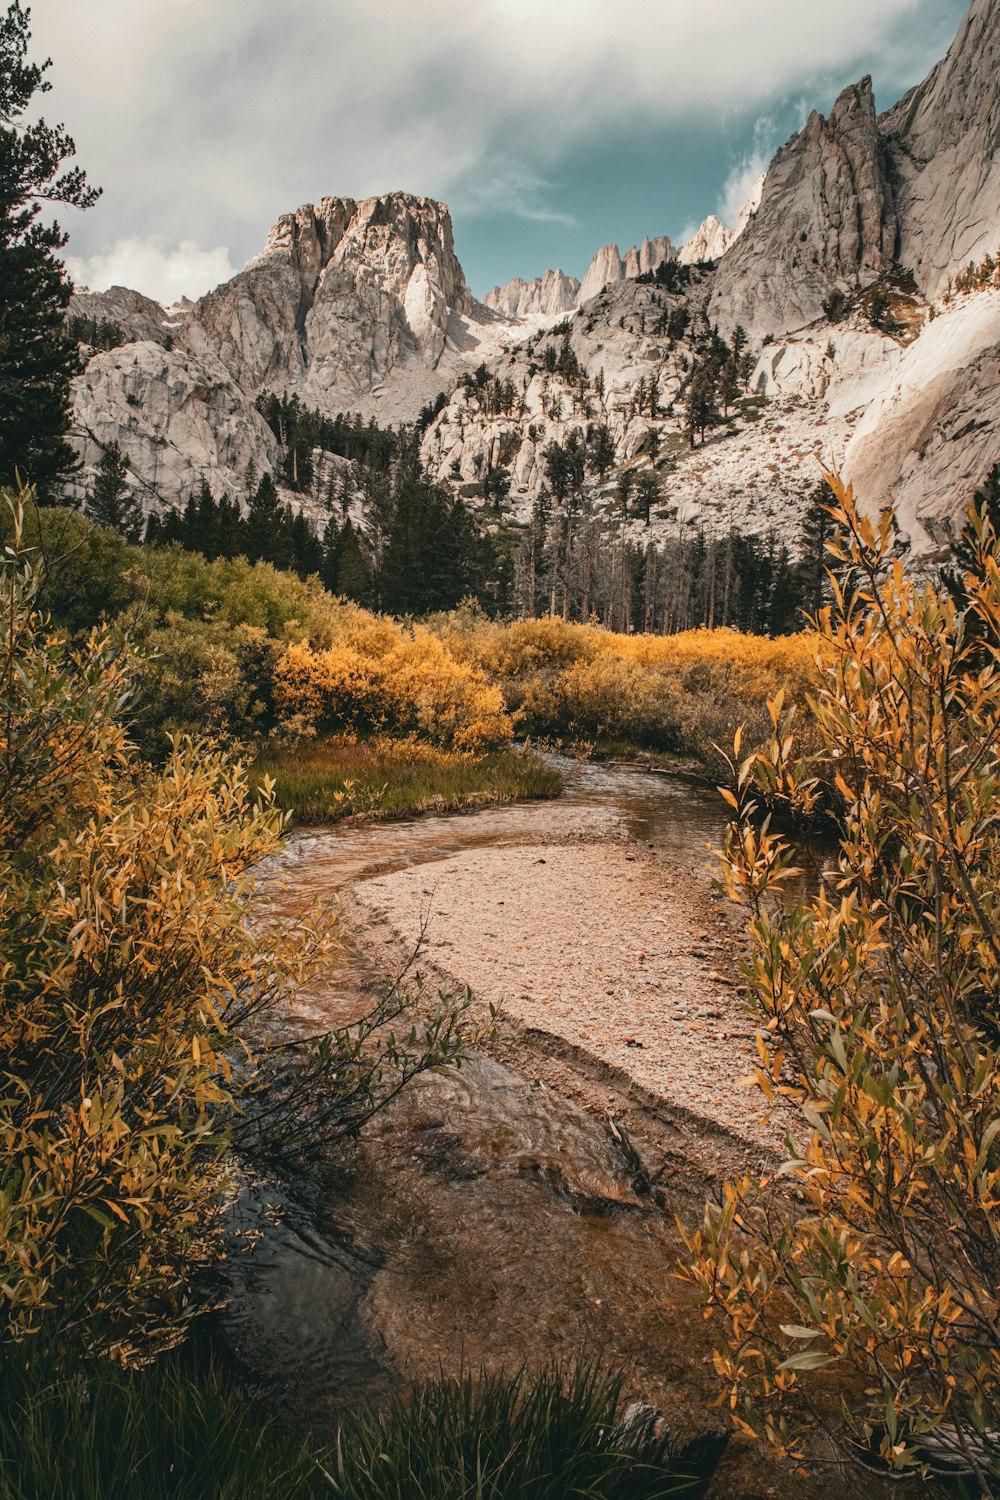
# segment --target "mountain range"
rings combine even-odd
[[[712,216],[679,251],[660,234],[621,254],[616,244],[599,250],[581,283],[555,268],[531,283],[516,279],[477,302],[466,283],[445,204],[401,192],[359,201],[335,196],[280,216],[261,251],[235,277],[196,302],[166,308],[127,288],[76,293],[70,308],[86,360],[74,390],[76,438],[83,464],[74,485],[83,494],[106,446],[117,441],[149,506],[178,506],[204,479],[215,494],[243,495],[247,471],[278,473],[281,447],[256,404],[267,393],[291,394],[328,416],[348,411],[383,424],[415,420],[424,411],[422,452],[429,474],[475,500],[490,469],[507,470],[509,519],[524,520],[546,483],[544,453],[549,443],[605,425],[615,448],[612,471],[656,469],[664,497],[652,520],[653,535],[685,523],[779,533],[794,524],[823,464],[840,465],[869,508],[892,503],[916,551],[934,550],[1000,453],[1000,284],[987,259],[1000,247],[1000,0],[974,0],[952,47],[925,80],[880,116],[869,77],[844,89],[827,117],[815,111],[775,157],[737,224],[728,229]],[[745,330],[750,352],[738,401],[698,447],[685,438],[683,405],[694,362],[693,341],[716,330],[728,340]],[[317,463],[314,491],[288,497],[312,514],[323,514],[324,466]],[[604,474],[591,486],[595,504],[612,481]]]

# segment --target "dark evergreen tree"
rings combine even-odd
[[[729,408],[734,405],[739,396],[741,383],[739,373],[738,365],[735,359],[730,359],[724,363],[720,372],[718,384],[718,397],[722,404],[724,418],[728,416]]]
[[[44,74],[51,63],[33,64],[27,61],[30,13],[14,0],[0,21],[0,484],[13,484],[17,476],[33,484],[43,501],[57,497],[63,478],[75,467],[75,456],[66,438],[70,424],[70,381],[78,367],[77,345],[68,332],[65,315],[72,289],[57,254],[67,241],[57,223],[40,223],[40,202],[47,201],[87,209],[97,197],[80,168],[61,169],[76,149],[64,128],[33,119],[35,96],[50,89]]]
[[[268,560],[280,567],[290,566],[292,559],[291,540],[283,523],[283,510],[271,475],[265,474],[259,481],[249,502],[244,529],[244,549],[249,561]]]
[[[695,368],[688,388],[686,402],[686,429],[691,447],[695,446],[697,436],[704,444],[707,428],[718,421],[719,415],[716,403],[716,376],[711,362],[707,360]]]
[[[771,567],[771,589],[767,619],[767,633],[772,636],[787,634],[799,628],[802,624],[799,592],[796,586],[796,576],[787,545],[783,543],[774,552]]]
[[[488,469],[483,481],[483,499],[493,504],[498,508],[502,508],[508,499],[511,486],[511,477],[508,468],[498,466]]]
[[[831,561],[826,546],[833,538],[834,528],[829,509],[831,493],[825,481],[820,481],[810,494],[804,514],[800,536],[800,548],[798,570],[798,589],[802,609],[812,617],[832,598],[828,570]]]
[[[569,473],[565,450],[559,442],[554,440],[544,449],[543,460],[549,488],[554,499],[560,504],[565,500],[569,486]]]
[[[652,507],[658,503],[661,497],[660,484],[656,474],[652,469],[646,469],[641,471],[637,477],[636,486],[636,501],[638,512],[643,518],[646,526],[650,525]]]
[[[84,510],[98,523],[118,530],[130,541],[139,541],[143,533],[143,516],[141,502],[129,484],[127,460],[118,443],[112,442],[104,448],[92,488],[85,501]]]
[[[323,547],[308,519],[300,512],[286,522],[289,528],[294,570],[303,578],[319,574],[323,560]]]
[[[615,463],[615,445],[609,429],[606,423],[600,423],[590,430],[588,441],[588,465],[603,484],[608,471]]]
[[[372,602],[372,570],[368,553],[349,518],[340,533],[331,537],[328,530],[326,553],[321,577],[331,591],[365,606]]]

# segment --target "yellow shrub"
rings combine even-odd
[[[283,719],[304,722],[316,731],[415,734],[439,744],[460,743],[467,748],[486,748],[510,740],[513,726],[505,711],[502,692],[471,666],[456,661],[437,637],[419,626],[410,631],[360,612],[349,639],[319,650],[302,641],[287,648],[276,667],[274,692],[277,708]]]

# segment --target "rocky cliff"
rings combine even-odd
[[[895,247],[896,259],[913,270],[923,290],[931,297],[939,296],[958,267],[996,251],[1000,241],[1000,105],[997,88],[1000,77],[1000,7],[995,0],[974,0],[948,56],[878,122],[887,153],[897,208],[898,235]]]
[[[527,282],[518,277],[502,286],[492,289],[483,299],[484,305],[507,318],[519,319],[529,317],[555,317],[575,309],[578,303],[581,284],[575,277],[565,275],[560,269],[547,271],[543,276]]]
[[[710,215],[701,225],[692,238],[683,245],[676,258],[683,264],[690,265],[718,261],[726,253],[732,241],[731,234],[715,215]]]
[[[170,341],[183,316],[174,319],[158,302],[137,292],[118,285],[100,293],[93,293],[84,288],[77,288],[71,299],[68,314],[71,323],[81,322],[87,326],[86,333],[101,334],[105,339],[123,343],[139,340],[149,340],[161,343]]]
[[[332,197],[280,217],[269,236],[264,251],[233,279],[196,303],[178,338],[193,354],[218,356],[244,391],[297,390],[305,402],[326,411],[378,408],[389,420],[415,416],[421,404],[454,378],[455,355],[476,339],[468,325],[481,316],[456,257],[450,216],[444,204],[402,193],[361,201]]]
[[[594,257],[584,277],[579,294],[579,306],[588,302],[607,286],[654,270],[665,261],[676,257],[676,252],[667,236],[656,236],[652,240],[647,236],[639,247],[633,246],[622,257],[615,243],[601,248]]]
[[[779,335],[822,317],[824,301],[836,290],[852,290],[867,285],[894,262],[898,225],[885,145],[879,132],[870,77],[842,91],[828,118],[814,111],[804,128],[776,156],[766,176],[758,209],[744,232],[722,260],[712,299],[712,314],[725,330],[740,322],[754,336]]]
[[[251,462],[259,474],[274,472],[279,455],[274,436],[257,411],[251,397],[234,382],[228,369],[212,354],[196,357],[147,339],[95,354],[74,384],[74,407],[77,442],[84,468],[73,484],[74,493],[82,495],[106,445],[117,441],[126,454],[132,483],[147,509],[181,502],[205,480],[216,495],[243,496]]]

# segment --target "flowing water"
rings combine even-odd
[[[704,1425],[703,1335],[685,1290],[671,1275],[680,1248],[672,1216],[655,1200],[606,1122],[484,1056],[474,1056],[459,1070],[419,1079],[349,1147],[313,1161],[298,1179],[245,1191],[229,1268],[229,1301],[216,1332],[250,1384],[322,1428],[327,1414],[416,1380],[486,1365],[514,1367],[586,1355],[626,1369],[632,1388],[695,1425]],[[281,866],[276,904],[288,913],[377,875],[491,845],[630,838],[658,850],[666,880],[707,880],[708,848],[720,839],[725,813],[717,796],[681,778],[566,761],[567,788],[559,801],[400,821],[313,829],[295,834]],[[321,1030],[354,1018],[371,1002],[363,955],[354,953],[329,983],[304,997],[307,1023]]]

